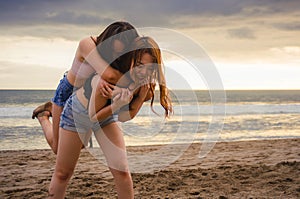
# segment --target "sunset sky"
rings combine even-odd
[[[184,35],[202,47],[215,66],[222,80],[225,89],[300,89],[300,0],[225,0],[165,0],[161,1],[153,0],[119,0],[115,1],[95,0],[67,0],[63,1],[53,0],[12,0],[0,2],[0,41],[2,49],[0,53],[0,89],[54,89],[63,73],[70,68],[78,42],[82,38],[92,35],[98,35],[106,26],[115,21],[122,20],[128,21],[139,29],[146,27],[158,27],[172,30]],[[165,66],[180,73],[185,73],[180,69],[185,68],[191,73],[182,74],[182,78],[187,80],[192,89],[207,89],[202,85],[193,80],[192,71],[184,60],[173,58],[166,53]],[[177,83],[172,73],[166,70],[168,83],[174,89],[190,88]],[[159,41],[160,38],[153,37]],[[146,34],[141,30],[141,34]]]

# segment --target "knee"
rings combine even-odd
[[[55,171],[55,175],[58,180],[62,182],[67,181],[70,179],[73,174],[73,171],[62,169],[58,169]]]
[[[110,168],[111,171],[114,178],[118,180],[125,181],[129,181],[127,180],[131,181],[131,175],[129,171],[128,170],[126,171],[118,170]]]
[[[117,160],[116,159],[108,161],[108,167],[112,170],[116,172],[118,174],[123,175],[124,173],[128,173],[129,170],[126,158]]]

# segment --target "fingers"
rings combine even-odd
[[[133,92],[132,92],[128,90],[129,99],[129,103],[133,98]]]
[[[101,87],[110,88],[112,90],[113,90],[115,86],[111,84],[110,83],[105,81],[106,80],[101,79],[100,81]]]
[[[128,102],[128,100],[130,96],[129,90],[127,89],[123,89],[122,92],[122,99],[124,102]]]
[[[100,90],[101,94],[103,97],[108,98],[109,96],[109,92],[104,88]]]
[[[126,97],[129,104],[131,100],[132,100],[133,96],[131,91],[128,90],[130,89],[126,89]]]
[[[141,88],[145,89],[149,89],[150,87],[149,81],[146,79],[142,82],[141,87]]]
[[[110,99],[112,97],[113,89],[108,85],[106,85],[105,88],[105,93]]]
[[[130,102],[133,97],[132,92],[131,92],[127,89],[122,89],[120,100],[125,104],[131,103]]]
[[[102,79],[99,79],[98,88],[101,95],[106,98],[111,98],[112,96],[112,91],[114,87],[114,86]]]
[[[116,86],[111,84],[107,82],[106,86],[110,88],[112,90],[114,90]]]
[[[119,93],[116,95],[115,96],[113,99],[113,101],[119,101],[121,97],[121,93]]]

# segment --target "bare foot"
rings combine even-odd
[[[47,102],[39,106],[35,109],[34,110],[32,114],[32,119],[34,119],[34,118],[39,116],[37,115],[43,112],[46,111],[49,113],[49,117],[50,117],[53,115],[51,114],[52,110],[52,102],[50,101],[48,102]]]

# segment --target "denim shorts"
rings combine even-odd
[[[59,84],[55,92],[55,94],[53,98],[52,97],[52,102],[59,106],[63,107],[68,99],[72,94],[74,89],[74,86],[70,84],[71,83],[67,80],[67,76],[66,73],[65,73],[63,78],[61,79]]]
[[[87,133],[91,129],[95,132],[97,132],[102,126],[102,128],[107,125],[114,122],[118,121],[118,115],[114,114],[103,120],[98,122],[91,122],[88,113],[88,111],[80,102],[77,97],[76,93],[74,93],[74,94],[70,96],[66,103],[60,118],[60,125],[63,129],[75,132],[82,133]]]

